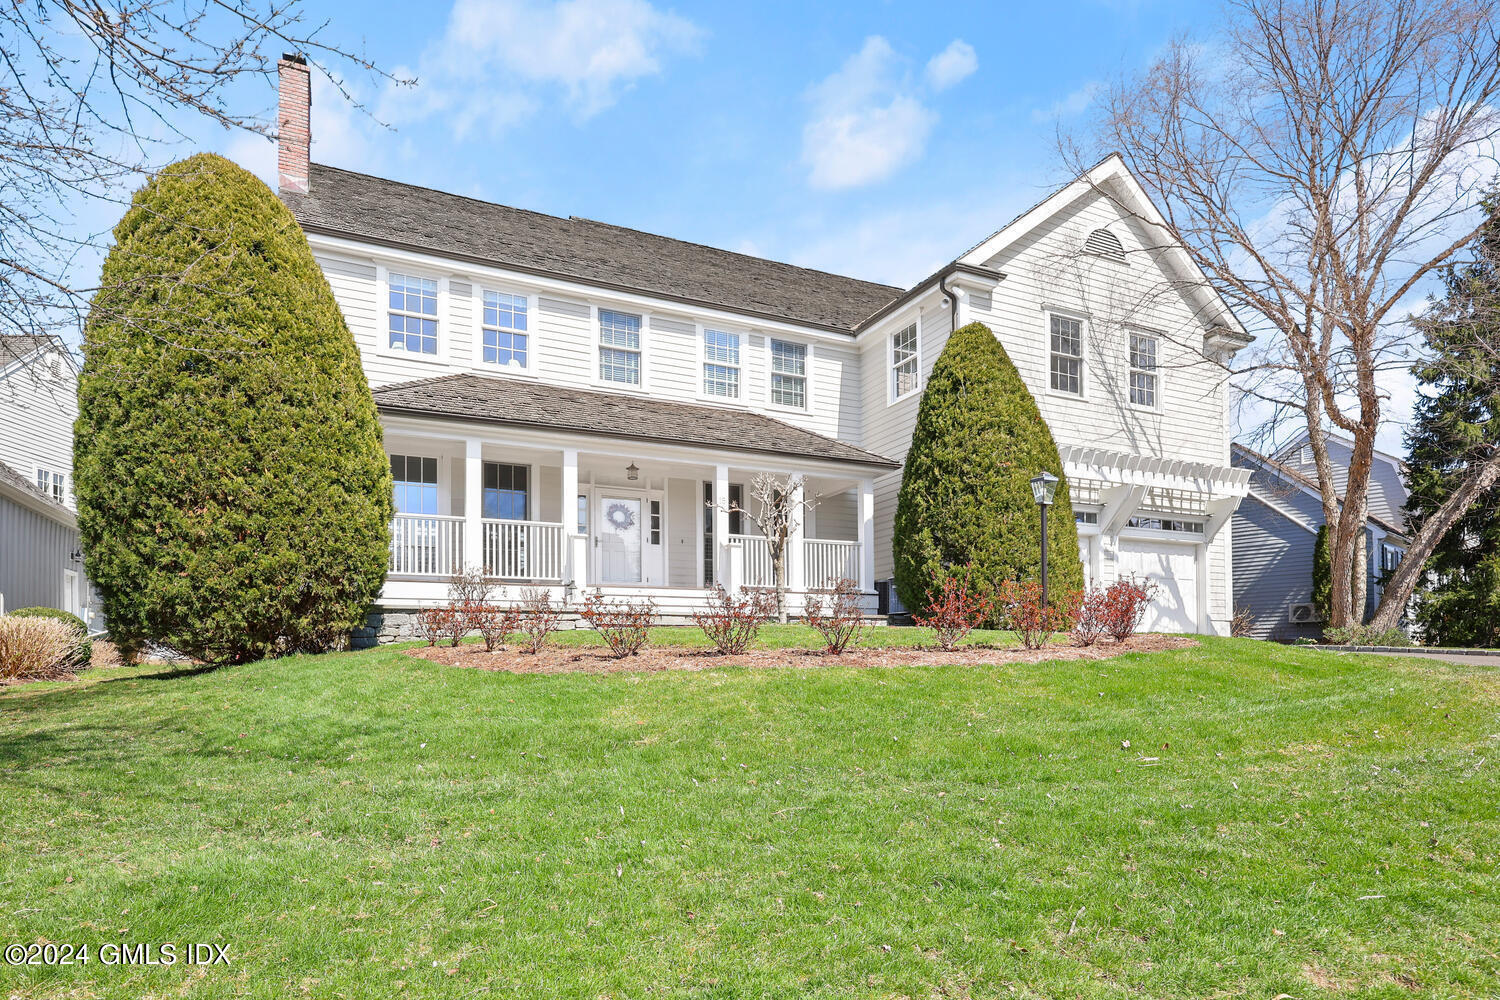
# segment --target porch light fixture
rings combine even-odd
[[[639,477],[639,469],[633,461],[626,468],[626,473],[628,481],[637,481]]]
[[[1040,510],[1041,541],[1040,546],[1041,563],[1040,576],[1042,607],[1049,607],[1048,584],[1048,546],[1047,513],[1054,500],[1058,478],[1045,471],[1029,481],[1034,499]]]

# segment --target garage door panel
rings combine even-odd
[[[1146,539],[1121,540],[1119,552],[1119,577],[1134,576],[1155,583],[1158,589],[1143,621],[1142,629],[1146,631],[1195,632],[1198,627],[1196,545],[1185,545]]]

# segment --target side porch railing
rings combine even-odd
[[[486,519],[482,522],[484,567],[487,576],[508,580],[563,581],[565,561],[564,526],[559,523]]]
[[[463,517],[400,514],[394,518],[391,526],[390,573],[400,575],[450,577],[461,570],[463,559],[463,543],[464,521]]]
[[[486,576],[498,579],[562,583],[565,577],[566,558],[564,525],[558,523],[485,519],[480,522],[482,562]],[[428,577],[446,579],[461,571],[465,564],[465,519],[460,516],[398,514],[392,521],[388,572],[394,575]]]
[[[818,539],[804,539],[801,556],[804,560],[803,585],[806,590],[831,589],[839,580],[845,578],[858,581],[860,577],[861,543],[853,541]],[[738,546],[743,555],[743,587],[770,587],[774,585],[769,542],[762,535],[729,535],[730,544]],[[799,554],[789,549],[788,560],[796,559]]]

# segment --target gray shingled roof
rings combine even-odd
[[[46,509],[53,518],[67,524],[72,525],[74,516],[71,510],[37,487],[34,482],[4,462],[0,462],[0,483],[28,497],[35,503]]]
[[[56,347],[61,349],[61,345],[55,336],[40,334],[2,334],[0,338],[0,368],[16,360],[28,357],[36,351],[45,347]]]
[[[585,280],[589,283],[846,332],[902,293],[903,289],[776,262],[585,219],[554,217],[313,163],[308,194],[282,192],[281,196],[305,230],[432,252],[533,273]]]
[[[815,458],[895,469],[900,463],[761,414],[621,394],[583,390],[505,378],[464,373],[394,384],[373,391],[378,408],[385,413],[472,419],[510,425],[577,431],[614,438],[705,445],[724,449]]]

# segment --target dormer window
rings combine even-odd
[[[1106,229],[1096,229],[1089,234],[1084,245],[1084,251],[1089,254],[1104,257],[1119,263],[1126,263],[1124,247],[1118,237]]]

